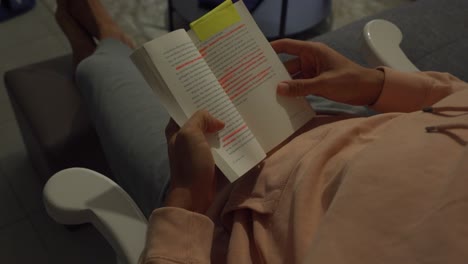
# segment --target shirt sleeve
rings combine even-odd
[[[425,107],[430,106],[447,96],[455,92],[468,88],[468,84],[453,76],[447,73],[431,72],[401,72],[385,67],[378,68],[384,71],[385,75],[385,81],[380,95],[376,102],[369,107],[380,112],[410,112],[419,110]]]
[[[210,263],[210,256],[212,244],[214,225],[212,221],[207,217],[184,209],[172,207],[165,207],[154,210],[149,220],[145,249],[140,259],[140,263],[148,264],[165,263]]]

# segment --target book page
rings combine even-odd
[[[217,79],[244,119],[248,126],[253,132],[263,149],[267,152],[275,147],[311,119],[315,114],[304,98],[289,98],[281,97],[276,94],[276,88],[279,82],[290,79],[290,76],[269,43],[265,38],[243,3],[240,1],[234,4],[241,18],[240,22],[236,23],[206,40],[201,42],[193,31],[188,31],[189,35],[212,70]]]
[[[140,48],[131,53],[131,58],[133,62],[142,74],[145,79],[167,111],[177,124],[181,124],[186,123],[187,117],[182,109],[178,104],[176,100],[164,81],[162,77],[149,57],[149,56],[145,48]]]
[[[225,128],[216,134],[208,138],[213,150],[214,158],[218,166],[231,181],[235,180],[257,164],[266,156],[264,152],[247,125],[213,74],[200,53],[184,30],[178,30],[144,44],[144,48],[169,89],[187,117],[193,115],[197,110],[206,109],[215,117],[225,122]]]

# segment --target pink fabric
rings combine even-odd
[[[425,106],[466,106],[468,99],[468,85],[448,74],[434,73],[401,73],[385,68],[386,79],[382,93],[374,106],[378,111],[391,112],[367,118],[354,118],[322,125],[321,117],[316,118],[308,125],[313,128],[296,137],[264,161],[261,167],[252,171],[222,191],[208,213],[208,217],[177,208],[162,208],[154,211],[149,223],[147,247],[142,257],[143,263],[274,263],[463,263],[468,257],[468,148],[452,136],[468,141],[468,129],[455,129],[445,133],[425,133],[426,126],[450,123],[468,123],[468,113],[450,112],[439,114],[425,113],[418,110]]]

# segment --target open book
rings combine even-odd
[[[193,29],[187,32],[182,29],[174,31],[146,43],[131,55],[132,60],[168,111],[171,117],[181,126],[199,109],[206,109],[215,117],[225,122],[225,128],[217,133],[208,136],[215,162],[218,167],[230,181],[236,180],[264,159],[267,153],[295,132],[314,116],[313,110],[304,98],[289,98],[281,97],[276,94],[276,88],[279,82],[290,79],[289,75],[275,52],[258,27],[242,1],[236,2],[227,1],[191,25]]]

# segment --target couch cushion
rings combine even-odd
[[[403,40],[400,46],[407,56],[420,70],[427,71],[431,70],[436,71],[449,72],[468,82],[468,73],[466,66],[468,59],[468,0],[452,0],[448,1],[432,0],[420,0],[381,13],[361,20],[324,35],[318,37],[312,40],[326,43],[351,59],[361,64],[366,65],[360,50],[362,29],[368,21],[379,18],[388,20],[397,25],[403,33]]]
[[[16,116],[32,160],[42,177],[46,179],[59,170],[67,167],[78,166],[91,167],[95,169],[107,166],[104,164],[99,164],[103,159],[97,137],[93,127],[88,117],[80,96],[73,82],[71,63],[71,56],[65,56],[10,71],[5,74],[5,81],[10,98],[14,107]],[[97,169],[102,172],[102,169]]]
[[[23,112],[28,118],[38,138],[46,147],[50,147],[62,144],[70,138],[89,130],[90,128],[90,123],[81,104],[80,96],[74,86],[71,74],[70,57],[66,56],[10,71],[5,74],[5,79],[10,96],[14,97],[16,102]]]

